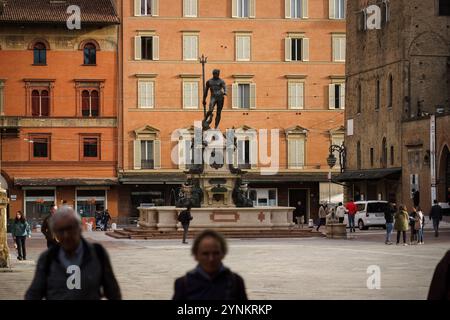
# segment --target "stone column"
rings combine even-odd
[[[6,208],[8,203],[8,199],[6,194],[6,190],[5,190],[0,187],[0,268],[9,268],[9,250],[7,242],[7,212]]]

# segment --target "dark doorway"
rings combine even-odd
[[[289,189],[289,206],[292,207],[296,207],[298,201],[301,201],[305,215],[305,223],[307,222],[310,216],[309,211],[308,193],[308,189]],[[294,215],[293,216],[293,222],[296,222]]]

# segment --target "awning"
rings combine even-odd
[[[402,171],[402,168],[386,168],[384,169],[374,169],[364,170],[346,171],[332,180],[341,181],[351,181],[372,180],[376,180],[386,178],[399,179]]]
[[[315,173],[307,172],[293,172],[291,173],[283,172],[272,175],[263,175],[259,173],[248,173],[242,176],[243,181],[248,182],[262,182],[266,183],[279,182],[328,182],[328,172],[319,172]],[[332,173],[332,179],[334,180],[338,173]]]
[[[99,178],[95,179],[89,178],[84,179],[82,178],[50,178],[46,179],[36,178],[14,178],[14,185],[17,186],[101,186],[118,185],[118,180],[115,178]]]
[[[170,184],[181,184],[186,182],[187,176],[183,173],[146,173],[144,174],[124,174],[118,178],[121,184],[163,184],[165,183]]]

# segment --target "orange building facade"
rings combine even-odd
[[[222,1],[190,0],[122,0],[120,8],[121,23],[120,30],[120,65],[119,73],[122,108],[119,113],[119,170],[118,174],[121,187],[119,198],[119,211],[124,214],[137,215],[136,207],[144,203],[172,205],[178,188],[185,180],[186,163],[178,163],[173,159],[186,159],[195,121],[203,120],[202,91],[202,66],[197,59],[203,54],[209,58],[206,65],[206,79],[210,78],[213,69],[220,69],[220,76],[226,82],[227,92],[219,128],[222,132],[235,127],[238,147],[234,158],[237,165],[247,170],[244,181],[248,182],[250,196],[256,205],[294,205],[300,199],[306,209],[307,217],[316,218],[320,201],[342,196],[342,188],[331,185],[329,193],[327,160],[330,144],[342,144],[344,136],[343,125],[345,102],[345,0],[230,0]],[[271,140],[277,144],[269,148],[269,156],[276,154],[271,148],[278,150],[279,158],[274,175],[261,175],[261,168],[268,166],[258,154],[261,150],[260,129],[277,130]],[[339,172],[339,168],[334,166],[333,173]]]
[[[119,18],[112,2],[108,0],[58,2],[41,1],[9,1],[1,5],[0,16],[0,79],[1,177],[2,187],[7,189],[10,200],[9,214],[12,219],[18,209],[24,212],[28,219],[37,223],[47,215],[52,204],[60,205],[64,202],[75,207],[83,217],[93,216],[96,210],[108,209],[113,217],[118,215],[117,149],[118,71],[118,30]],[[69,4],[81,7],[81,26],[72,30],[65,24],[70,16],[66,11]]]

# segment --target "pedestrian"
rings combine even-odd
[[[399,245],[400,239],[400,235],[402,232],[403,236],[403,240],[404,246],[407,246],[406,239],[406,232],[408,229],[409,220],[409,216],[404,205],[400,205],[399,210],[395,215],[395,219],[394,228],[397,232],[397,240],[396,244]]]
[[[385,209],[384,216],[385,216],[386,224],[386,237],[385,244],[389,245],[393,245],[390,239],[393,228],[394,222],[394,217],[395,211],[396,211],[393,203],[389,202]]]
[[[417,233],[417,244],[421,245],[424,244],[423,237],[423,230],[424,216],[422,211],[420,207],[417,207],[417,212],[416,214],[414,227]]]
[[[427,299],[430,300],[443,300],[450,301],[450,249],[437,265],[431,282]]]
[[[420,204],[420,194],[419,190],[414,189],[412,190],[413,196],[413,201],[414,207],[418,207]]]
[[[342,202],[339,202],[338,207],[336,209],[336,216],[338,217],[339,221],[339,223],[343,223],[345,217],[345,213],[346,213],[349,211],[344,207]]]
[[[320,231],[319,230],[321,226],[326,224],[327,209],[327,205],[325,204],[321,204],[319,210],[319,221],[318,225],[316,229],[316,231]]]
[[[351,200],[346,204],[346,208],[348,211],[348,218],[349,222],[350,232],[355,232],[355,216],[357,211],[357,207],[353,200]]]
[[[18,255],[17,260],[26,260],[26,239],[27,237],[31,238],[31,229],[29,224],[26,220],[24,216],[21,211],[17,211],[16,216],[11,228],[11,234],[14,241],[17,247]]]
[[[50,248],[39,256],[33,281],[25,295],[25,300],[39,300],[43,299],[50,300],[100,300],[103,296],[109,299],[121,299],[121,292],[113,271],[107,252],[101,244],[91,244],[82,237],[81,219],[71,206],[63,206],[56,211],[50,220],[50,226],[60,244]]]
[[[181,224],[183,228],[183,238],[182,242],[183,244],[187,244],[188,242],[186,241],[188,233],[189,226],[190,222],[193,218],[190,211],[191,211],[191,204],[188,204],[187,209],[180,212],[179,217],[178,215],[178,220]]]
[[[409,214],[409,226],[411,231],[410,236],[410,242],[411,246],[415,241],[417,241],[417,233],[415,228],[415,224],[416,220],[417,212],[415,207],[414,206]]]
[[[431,211],[429,217],[429,219],[433,221],[433,228],[435,232],[435,237],[438,237],[439,235],[439,223],[442,219],[442,209],[440,205],[438,203],[436,199],[434,201],[434,205],[432,206]]]
[[[50,226],[49,222],[51,217],[53,216],[57,209],[57,207],[53,204],[50,209],[50,213],[44,219],[42,224],[41,231],[44,235],[46,239],[47,244],[47,248],[49,248],[57,244],[54,234],[50,228]]]
[[[108,209],[107,209],[103,212],[102,217],[103,231],[107,231],[109,221],[111,220],[111,216]]]
[[[173,300],[247,300],[247,296],[244,281],[241,276],[233,272],[222,264],[223,259],[227,253],[227,244],[225,238],[220,234],[212,230],[205,230],[198,235],[194,241],[191,252],[198,264],[195,269],[187,272],[185,276],[176,279],[174,286],[175,287]]]
[[[294,211],[294,215],[296,219],[298,227],[302,226],[300,227],[303,228],[303,224],[306,223],[304,220],[305,213],[304,208],[301,201],[298,201],[296,207]]]

